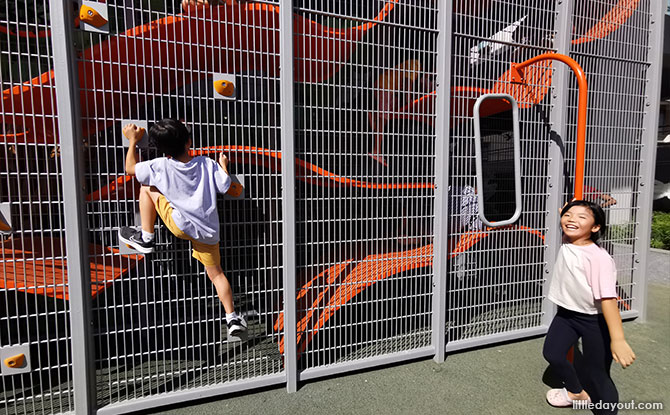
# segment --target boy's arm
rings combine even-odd
[[[229,175],[229,173],[227,167],[229,161],[226,155],[222,152],[219,157],[219,164],[227,175]]]
[[[126,174],[131,175],[135,175],[135,166],[137,163],[137,150],[136,148],[137,144],[141,139],[145,133],[145,129],[137,126],[134,124],[127,124],[123,129],[123,134],[128,138],[129,142],[129,146],[128,151],[126,157],[125,168]]]
[[[631,365],[636,358],[635,354],[624,338],[624,333],[620,314],[616,298],[607,298],[601,300],[602,311],[607,324],[611,340],[611,350],[613,358],[616,362],[620,363],[623,368]]]
[[[223,177],[219,176],[219,180],[217,180],[217,191],[222,194],[228,192],[231,186],[232,180],[229,172],[227,167],[229,163],[228,159],[223,152],[221,153],[218,160],[218,163],[222,170],[225,175]],[[215,175],[216,178],[216,172]]]

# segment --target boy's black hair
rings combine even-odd
[[[169,118],[165,118],[155,123],[149,130],[149,137],[151,145],[155,146],[159,151],[169,156],[174,158],[182,156],[186,151],[186,145],[191,136],[189,129],[183,123],[178,120]]]
[[[591,233],[591,239],[594,243],[598,243],[598,240],[606,234],[607,228],[606,221],[606,217],[602,207],[595,203],[589,201],[583,200],[575,200],[570,202],[562,208],[560,215],[561,217],[567,212],[574,206],[583,206],[587,208],[591,211],[594,218],[594,225],[600,225],[599,231]]]

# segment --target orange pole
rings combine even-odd
[[[521,63],[512,63],[512,70],[513,82],[519,82],[524,83],[523,72],[524,68],[540,61],[547,60],[558,60],[568,65],[576,75],[578,84],[578,109],[577,132],[575,163],[575,174],[574,193],[573,197],[576,199],[583,199],[585,160],[586,134],[587,98],[587,83],[585,73],[579,64],[573,59],[565,55],[554,53],[546,53],[534,57]]]

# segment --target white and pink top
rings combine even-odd
[[[617,298],[616,285],[616,269],[614,261],[607,251],[594,243],[582,246],[566,243],[561,246],[553,271],[551,283],[548,294],[548,299],[566,309],[586,314],[598,314],[602,312],[599,300],[609,298]]]

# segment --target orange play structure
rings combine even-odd
[[[22,238],[17,237],[2,241],[3,248],[0,252],[0,261],[3,278],[0,278],[0,289],[15,289],[20,291],[68,300],[68,268],[66,259],[56,259],[65,257],[64,242],[61,238],[37,237],[32,238],[27,236]],[[122,276],[144,259],[143,255],[121,255],[118,250],[94,244],[89,244],[89,260],[91,280],[91,296],[94,298],[117,279]],[[33,258],[45,258],[39,260]]]
[[[79,64],[81,109],[84,120],[83,131],[86,136],[109,127],[114,122],[109,119],[103,121],[90,119],[103,111],[124,118],[128,116],[128,108],[122,104],[129,100],[161,94],[201,79],[206,75],[198,68],[208,68],[209,72],[238,73],[248,71],[262,71],[272,76],[278,73],[279,15],[277,6],[248,2],[232,3],[159,19],[110,38],[84,52]],[[320,82],[331,77],[348,59],[357,42],[374,26],[385,19],[395,6],[398,0],[391,0],[371,22],[344,29],[330,28],[296,14],[294,20],[294,52],[295,56],[294,77],[295,82]],[[25,83],[2,92],[4,113],[2,122],[13,127],[12,135],[1,136],[8,142],[33,142],[53,144],[58,141],[51,118],[56,115],[55,103],[54,74],[51,70]],[[630,18],[639,5],[639,0],[619,0],[616,5],[581,37],[572,43],[579,44],[603,38],[615,31]],[[482,89],[457,86],[452,91],[452,100],[467,100],[464,106],[452,101],[452,108],[465,108],[464,117],[471,113],[473,102],[471,98],[486,92]],[[455,11],[476,15],[489,7],[489,1],[476,6],[469,5]],[[28,37],[46,37],[49,33],[15,32],[1,25],[1,32]],[[411,104],[408,110],[432,105],[433,93]],[[518,102],[539,102],[546,91],[541,87],[531,96]],[[491,92],[509,92],[504,84],[508,78],[502,76]],[[192,43],[193,39],[208,39],[211,43]],[[540,78],[550,76],[550,66],[545,68],[549,74],[539,74]],[[11,113],[24,114],[19,118]]]

